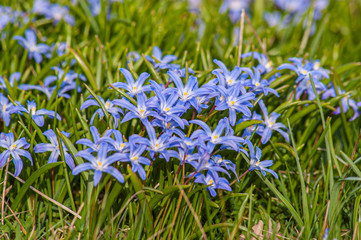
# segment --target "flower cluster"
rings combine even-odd
[[[164,55],[158,47],[154,47],[151,56],[146,56],[146,60],[150,62],[156,71],[166,77],[166,85],[151,79],[149,73],[144,72],[137,76],[130,69],[120,68],[125,81],[113,82],[112,87],[121,91],[123,98],[115,98],[112,94],[105,100],[100,96],[90,95],[79,108],[85,115],[91,114],[89,131],[92,138],[80,138],[76,143],[79,149],[75,157],[84,158],[87,162],[76,165],[68,147],[52,129],[43,132],[50,142],[39,143],[33,148],[36,154],[51,152],[48,163],[56,162],[62,153],[67,164],[75,176],[83,171],[94,170],[94,186],[100,182],[103,172],[110,174],[120,182],[124,182],[124,167],[129,163],[133,172],[138,174],[142,181],[146,179],[153,162],[163,158],[166,162],[176,161],[181,169],[183,165],[187,170],[187,182],[193,179],[197,183],[205,184],[211,195],[216,196],[216,189],[231,191],[229,179],[233,176],[238,178],[235,161],[225,158],[231,152],[242,153],[250,159],[249,171],[260,170],[265,176],[267,171],[277,178],[277,174],[270,168],[273,164],[272,160],[261,161],[262,152],[259,144],[267,144],[273,136],[281,136],[289,142],[288,130],[285,125],[278,121],[280,114],[276,112],[269,113],[266,104],[268,97],[280,98],[278,91],[272,87],[272,83],[282,75],[274,73],[273,62],[265,55],[255,52],[244,53],[241,57],[246,59],[252,57],[256,62],[253,67],[235,67],[230,69],[221,61],[214,59],[217,68],[212,71],[212,78],[201,85],[195,72],[190,68],[186,69],[175,63],[178,58],[174,55]],[[297,74],[295,99],[307,96],[312,101],[318,93],[324,99],[345,93],[340,89],[336,92],[332,85],[328,88],[322,81],[329,77],[329,71],[320,67],[320,61],[306,61],[296,58],[290,58],[291,63],[279,65],[278,70],[289,69]],[[71,98],[71,90],[80,91],[79,80],[86,81],[86,77],[71,70],[53,67],[56,75],[47,76],[40,85],[22,84],[20,72],[10,75],[9,82],[5,76],[1,78],[1,87],[6,93],[8,85],[26,91],[31,89],[43,92],[49,100],[54,94],[64,98]],[[0,117],[8,127],[13,114],[31,119],[39,128],[46,125],[44,116],[61,121],[61,116],[53,111],[38,108],[35,101],[28,101],[26,107],[17,102],[11,102],[6,96],[0,95]],[[4,150],[1,159],[1,167],[10,159],[14,161],[16,175],[20,174],[22,167],[21,155],[31,160],[31,154],[23,149],[29,148],[24,137],[16,141],[3,132],[1,146]],[[28,53],[37,58],[42,57],[41,48],[36,42],[35,32],[27,30],[25,39],[17,38],[27,49],[34,49]],[[121,126],[129,121],[138,122],[141,126],[139,132],[126,135],[119,130]],[[350,107],[356,111],[353,119],[357,117],[359,104],[345,96],[342,100],[342,109],[346,112]],[[258,122],[241,131],[235,131],[236,125],[255,120]],[[97,122],[107,120],[109,129],[102,133]],[[127,61],[136,62],[140,60],[138,53],[133,52]],[[255,147],[251,141],[255,134],[259,136],[260,143]],[[70,134],[64,131],[58,133],[69,139]],[[334,114],[339,114],[341,110],[339,106]],[[312,80],[317,93],[313,92]],[[58,55],[64,54],[60,47]]]
[[[329,79],[329,71],[322,68],[318,60],[314,61],[305,61],[303,62],[301,58],[290,58],[289,60],[293,64],[287,63],[283,64],[278,67],[278,70],[288,69],[296,73],[298,77],[295,82],[296,86],[296,90],[295,99],[299,99],[303,96],[306,96],[309,100],[313,100],[316,98],[316,94],[321,96],[324,101],[330,97],[334,98],[339,95],[345,94],[345,91],[340,89],[338,86],[337,90],[331,82],[328,86],[322,81]],[[354,116],[349,120],[352,121],[357,118],[360,114],[359,107],[361,106],[361,102],[357,102],[350,98],[352,94],[348,94],[341,99],[342,108],[345,114],[351,107],[354,111]],[[336,115],[341,113],[341,108],[339,105],[334,112]],[[313,89],[312,81],[314,85]],[[315,94],[314,87],[316,90]]]
[[[51,3],[47,0],[35,0],[33,6],[33,12],[44,16],[49,19],[52,19],[54,23],[55,24],[59,23],[62,19],[71,25],[75,25],[75,21],[73,17],[69,14],[69,10],[67,6],[62,6],[58,4],[53,4]]]

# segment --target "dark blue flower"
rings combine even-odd
[[[49,139],[50,143],[41,143],[37,144],[34,148],[35,153],[41,153],[50,151],[51,153],[47,164],[57,162],[58,159],[61,154],[61,151],[60,151],[58,139],[56,135],[52,129],[50,129],[46,131],[43,134]],[[72,170],[75,166],[74,161],[72,157],[68,152],[68,150],[62,140],[61,142],[64,155],[65,161]],[[65,133],[67,132],[62,131],[62,135],[63,133],[66,137],[70,137],[70,133]]]
[[[247,142],[250,154],[250,164],[249,171],[256,170],[260,170],[265,177],[266,173],[267,172],[268,172],[278,179],[278,176],[276,172],[270,169],[266,169],[274,164],[272,160],[268,160],[260,161],[261,155],[262,157],[262,152],[260,148],[256,147],[256,153],[255,151],[252,143],[247,139]]]
[[[122,183],[124,182],[124,178],[120,171],[111,165],[115,162],[120,160],[122,158],[122,154],[116,153],[110,156],[107,156],[109,151],[108,144],[106,143],[102,143],[99,148],[99,150],[96,157],[85,151],[79,152],[75,155],[86,159],[90,163],[83,163],[75,167],[72,171],[72,175],[77,175],[81,172],[89,170],[94,170],[94,186],[97,186],[102,176],[102,173],[105,172],[110,174],[114,177],[120,182]]]
[[[37,44],[37,39],[36,35],[34,31],[30,29],[29,29],[25,31],[25,38],[21,36],[14,36],[13,40],[17,40],[19,44],[28,50],[29,54],[29,59],[34,58],[37,63],[41,63],[42,59],[42,55],[47,53],[50,49],[48,45],[41,43],[42,44]]]
[[[24,150],[29,148],[30,144],[26,141],[25,137],[23,137],[15,141],[14,138],[14,134],[11,132],[7,134],[1,132],[0,139],[0,147],[6,149],[1,152],[0,157],[0,168],[2,168],[6,163],[10,157],[10,155],[13,159],[13,162],[15,166],[15,171],[14,175],[17,176],[21,173],[23,167],[23,163],[21,157],[22,156],[27,158],[31,161],[31,165],[33,164],[31,155],[28,151]]]

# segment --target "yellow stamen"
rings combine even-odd
[[[304,75],[308,74],[307,73],[307,70],[303,70],[301,73]]]
[[[141,108],[140,113],[144,113],[145,111],[146,110],[142,109]]]
[[[102,166],[102,164],[99,160],[98,162],[97,160],[98,166]]]
[[[159,147],[159,144],[157,143],[156,142],[155,147]]]
[[[106,102],[105,107],[108,108],[109,106],[109,102]]]
[[[123,148],[124,148],[124,143],[122,143],[120,147]]]
[[[231,104],[234,105],[235,103],[235,101],[231,101]]]
[[[188,96],[188,92],[185,91],[184,94],[184,96]]]
[[[137,88],[135,85],[133,88],[134,91],[138,89]]]
[[[136,160],[135,161],[139,158],[136,156],[132,158],[134,159],[132,160]]]
[[[258,87],[260,84],[258,81],[255,85]]]
[[[258,160],[255,165],[258,166],[260,163],[260,161]]]
[[[164,110],[167,112],[171,109],[168,107]]]
[[[213,138],[216,139],[218,138],[218,135],[214,135]]]
[[[210,179],[208,183],[208,185],[214,184],[213,183],[213,179]]]
[[[14,149],[18,146],[16,144],[12,144],[11,148]]]

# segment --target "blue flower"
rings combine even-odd
[[[266,55],[256,52],[247,52],[249,53],[242,54],[241,57],[244,58],[248,57],[252,57],[257,60],[259,64],[255,67],[260,70],[261,74],[264,74],[270,72],[273,68],[273,62],[268,59]]]
[[[50,7],[50,2],[47,0],[34,0],[33,7],[33,12],[36,13],[43,15],[45,15],[49,9]]]
[[[149,139],[145,138],[141,138],[137,141],[140,143],[148,146],[148,150],[150,154],[150,156],[154,161],[155,157],[155,153],[159,153],[160,158],[165,158],[167,162],[169,161],[170,157],[178,157],[178,156],[177,152],[173,150],[169,150],[169,148],[171,148],[177,145],[179,140],[178,138],[174,137],[172,137],[172,135],[168,133],[162,133],[164,134],[158,136],[157,138],[155,130],[150,123],[146,123],[145,126],[147,130],[148,136],[149,134]]]
[[[353,99],[351,99],[351,94],[349,94],[341,99],[341,103],[343,110],[344,114],[345,113],[350,109],[350,107],[354,110],[354,114],[353,117],[348,121],[352,121],[354,120],[358,117],[360,116],[360,112],[358,110],[359,106],[361,106],[361,102],[358,102],[358,103]],[[337,96],[334,86],[332,84],[331,88],[324,92],[323,96],[322,94],[322,99],[324,100],[331,96],[333,98]],[[336,111],[332,112],[336,115],[341,114],[341,110],[340,106],[337,106]],[[340,95],[345,93],[345,91],[340,89],[338,86],[338,92]]]
[[[146,145],[140,144],[141,145],[136,144],[131,141],[133,139],[130,139],[130,152],[126,154],[123,154],[121,159],[119,160],[122,162],[130,162],[132,165],[132,170],[135,174],[137,171],[139,175],[142,180],[146,180],[146,173],[142,165],[140,164],[149,165],[151,163],[149,159],[145,157],[141,156],[146,149]]]
[[[41,153],[51,151],[51,154],[48,161],[48,164],[51,163],[57,162],[58,159],[61,154],[59,146],[58,138],[52,129],[46,130],[43,134],[49,139],[50,143],[41,143],[37,144],[34,148],[35,153]],[[68,152],[68,150],[62,140],[61,142],[64,155],[65,161],[72,170],[75,166],[74,161],[72,157]],[[63,131],[62,130],[62,135],[63,133],[66,137],[70,137],[70,133],[67,133]]]
[[[195,172],[190,173],[190,176],[194,175],[196,177],[201,174],[202,171],[207,171],[214,178],[212,179],[217,179],[218,177],[218,172],[222,172],[226,174],[229,178],[230,177],[229,173],[224,169],[217,164],[212,160],[210,159],[211,155],[211,152],[207,149],[206,149],[203,140],[199,141],[200,145],[198,145],[198,155],[197,153],[198,158],[194,160],[189,162],[189,164],[193,166],[195,168]]]
[[[211,159],[214,163],[215,164],[221,167],[225,167],[227,170],[231,170],[235,175],[238,179],[236,171],[236,166],[232,161],[222,158],[222,156],[220,155],[215,155],[211,157]]]
[[[223,3],[220,9],[220,13],[223,13],[229,10],[229,16],[233,24],[237,22],[240,18],[242,10],[242,9],[246,9],[249,8],[250,2],[250,0],[223,0]]]
[[[247,139],[247,142],[250,154],[250,164],[249,171],[256,170],[260,170],[265,177],[266,173],[267,172],[268,172],[278,179],[278,176],[276,172],[270,169],[266,169],[274,164],[272,160],[268,160],[260,161],[261,155],[262,157],[262,152],[260,148],[256,147],[256,154],[252,143]]]
[[[112,134],[112,131],[106,131],[102,138],[99,133],[97,128],[95,126],[91,126],[90,129],[91,134],[93,138],[93,143],[91,140],[84,138],[80,139],[75,143],[84,145],[88,147],[85,151],[89,153],[96,152],[99,150],[101,143],[109,141],[111,141],[110,135]]]
[[[205,177],[203,174],[201,174],[197,176],[194,182],[196,183],[200,183],[209,186],[206,188],[210,193],[212,197],[215,197],[217,194],[218,193],[214,190],[217,189],[221,189],[229,191],[232,191],[229,181],[225,178],[221,177],[219,177],[215,179],[213,177],[211,174],[207,174]]]
[[[272,131],[277,131],[285,138],[288,143],[289,141],[289,135],[284,131],[280,129],[283,128],[287,130],[288,130],[283,123],[276,123],[277,118],[281,115],[273,111],[269,117],[268,112],[263,100],[259,100],[259,105],[262,111],[264,116],[264,120],[263,125],[264,123],[265,127],[263,131],[261,140],[262,144],[263,144],[267,143],[270,139],[272,135]]]
[[[174,55],[168,55],[162,56],[162,52],[159,47],[155,46],[153,48],[152,56],[146,56],[146,59],[153,64],[156,69],[158,68],[161,69],[176,69],[180,68],[180,66],[176,64],[170,64],[178,58]],[[156,61],[152,58],[154,57],[157,61]]]
[[[131,53],[130,51],[127,55],[127,62],[136,62],[141,59],[141,55],[136,51],[132,51]]]
[[[75,23],[75,21],[73,17],[69,14],[69,10],[67,6],[61,6],[58,4],[51,4],[49,8],[44,15],[49,19],[53,19],[56,24],[62,20],[62,19],[68,23],[73,26]]]
[[[113,116],[116,129],[118,126],[118,121],[120,120],[120,116],[119,113],[123,114],[123,111],[119,108],[115,106],[121,106],[119,100],[114,100],[112,101],[108,99],[106,102],[99,96],[98,97],[103,104],[107,112],[111,114]],[[99,119],[103,119],[104,115],[102,108],[100,108],[100,106],[97,101],[90,96],[88,100],[87,100],[81,105],[80,110],[84,110],[90,106],[98,106],[99,108],[94,113],[91,119],[90,124],[93,125],[93,122],[97,114],[99,115]]]
[[[320,80],[323,78],[329,78],[328,71],[320,67],[320,62],[317,60],[313,62],[309,61],[304,64],[302,63],[302,59],[300,58],[291,58],[288,60],[293,62],[293,64],[286,63],[281,65],[276,69],[280,70],[287,69],[294,71],[298,76],[297,80],[296,78],[296,83],[298,83],[302,80],[309,80],[309,76],[311,73],[311,76],[314,81],[316,80]]]
[[[120,70],[124,76],[127,82],[127,84],[122,82],[117,82],[113,84],[113,86],[127,90],[129,95],[133,97],[139,93],[145,92],[149,92],[151,90],[151,86],[149,85],[143,86],[143,85],[146,80],[150,75],[151,74],[145,73],[141,73],[136,82],[130,72],[126,69],[124,68],[120,68]]]
[[[83,163],[75,167],[72,171],[72,175],[77,175],[81,172],[89,170],[94,170],[94,186],[97,186],[102,176],[102,173],[105,172],[110,174],[114,177],[120,182],[122,183],[124,182],[124,178],[120,171],[110,165],[122,158],[122,154],[116,153],[107,157],[109,149],[107,143],[102,143],[99,148],[99,150],[96,157],[87,152],[83,151],[84,152],[79,152],[75,155],[85,159],[91,163]]]
[[[193,76],[189,76],[189,78],[185,86],[184,86],[182,81],[180,77],[174,72],[172,71],[168,71],[168,74],[173,81],[177,88],[176,89],[179,97],[182,104],[185,104],[185,108],[189,108],[189,103],[195,107],[195,109],[198,105],[196,96],[199,96],[207,94],[212,92],[209,89],[205,88],[198,88],[198,82],[197,78]],[[168,91],[172,91],[170,87],[170,90],[166,90]]]
[[[155,119],[151,122],[152,126],[156,126],[161,128],[162,130],[163,131],[170,134],[175,134],[182,138],[186,137],[185,136],[185,133],[180,129],[176,128],[179,127],[179,124],[173,120],[167,122],[167,121],[162,120],[158,119]],[[184,120],[184,124],[187,124],[188,126],[188,122],[187,121],[183,119],[181,120]]]
[[[21,114],[21,111],[23,108],[19,106],[14,106],[14,104],[8,101],[10,100],[2,94],[0,92],[0,119],[4,119],[2,120],[4,121],[6,126],[9,126],[11,119],[11,114],[17,113]]]
[[[60,86],[58,90],[58,95],[59,97],[63,97],[69,99],[70,97],[68,91],[75,90],[77,83],[74,81],[78,78],[83,81],[87,81],[84,75],[76,73],[72,70],[68,71],[65,75],[65,71],[58,67],[53,67],[52,69],[57,73],[57,77],[56,75],[52,75],[45,78],[43,83],[40,84],[42,85],[37,85],[21,84],[18,88],[22,90],[30,90],[32,89],[40,91],[46,94],[47,98],[50,99],[54,92],[57,88],[56,84],[53,86],[49,86],[56,81],[63,79],[63,81]],[[77,91],[80,92],[81,90],[80,86],[78,86]]]
[[[103,138],[102,141],[106,142],[116,151],[120,153],[124,153],[129,152],[130,145],[129,144],[129,143],[124,141],[122,133],[118,130],[117,130],[111,129],[113,130],[108,130],[110,131],[106,138]],[[111,138],[110,137],[112,133],[115,139],[115,140]],[[109,136],[109,139],[108,137]]]
[[[9,82],[11,87],[13,87],[16,79],[16,82],[17,80],[18,82],[21,77],[21,73],[17,72],[16,72],[12,74],[11,74],[9,78]],[[1,75],[0,78],[0,89],[5,89],[3,90],[7,91],[7,86],[6,86],[4,78]]]
[[[281,29],[285,26],[285,22],[282,22],[282,17],[280,12],[279,11],[275,11],[273,12],[267,12],[264,14],[264,18],[266,21],[269,27],[273,28],[274,27],[279,27],[279,29]]]
[[[263,130],[264,130],[264,126],[260,125],[259,124],[256,130],[256,125],[251,125],[253,126],[248,127],[244,130],[243,135],[242,137],[249,136],[251,136],[255,130],[258,135],[262,136]],[[262,122],[262,116],[258,114],[254,111],[252,117],[248,117],[244,115],[237,123],[237,124],[241,123],[245,121],[254,120],[261,120]]]
[[[181,115],[188,109],[178,102],[178,96],[176,93],[176,89],[170,88],[170,90],[163,90],[163,91],[158,87],[154,81],[151,81],[152,86],[154,86],[154,90],[153,90],[156,96],[154,97],[155,101],[149,102],[149,106],[156,110],[161,117],[163,117],[165,122],[170,122],[171,120],[175,121],[183,130],[185,124],[188,124],[185,120],[180,118],[180,114]]]
[[[5,148],[5,149],[0,155],[0,168],[2,168],[6,163],[10,156],[13,158],[13,162],[15,166],[15,171],[14,175],[17,176],[21,173],[23,167],[23,163],[21,157],[22,156],[27,158],[31,161],[31,165],[33,164],[31,155],[28,151],[24,150],[29,148],[30,144],[26,141],[25,137],[23,137],[15,141],[14,140],[14,134],[11,132],[7,134],[1,132],[0,139],[0,147]]]
[[[171,70],[180,76],[178,77],[186,77],[186,69],[185,67],[181,69],[173,69]],[[193,74],[194,76],[195,72],[190,68],[188,68],[188,74]]]
[[[42,59],[42,55],[47,53],[50,49],[48,45],[41,43],[42,44],[37,44],[37,39],[36,35],[34,31],[30,29],[29,29],[25,31],[25,38],[21,36],[14,36],[13,40],[17,40],[20,45],[27,49],[29,53],[28,57],[30,58],[28,59],[34,58],[37,63],[41,63]]]
[[[161,118],[156,112],[152,111],[152,110],[149,106],[146,95],[143,93],[141,93],[137,95],[137,107],[132,104],[126,100],[124,99],[117,100],[117,103],[124,108],[128,109],[129,111],[130,112],[126,113],[121,123],[123,123],[130,120],[134,118],[139,118],[143,123],[148,122],[148,116],[152,116],[156,118]]]
[[[252,91],[257,94],[262,93],[264,93],[265,96],[267,96],[269,92],[279,97],[279,95],[276,90],[273,89],[268,86],[270,85],[268,81],[264,79],[262,81],[261,76],[261,74],[259,70],[260,69],[254,68],[254,75],[252,72],[250,75],[250,79],[244,81],[244,86],[247,86],[251,88],[251,92]]]
[[[208,141],[209,149],[213,149],[215,145],[220,144],[225,145],[223,146],[228,146],[238,152],[239,148],[238,144],[243,142],[245,141],[241,138],[236,136],[227,135],[229,136],[222,136],[226,128],[229,123],[227,118],[224,118],[219,121],[216,128],[215,128],[213,132],[212,131],[208,125],[204,122],[200,120],[191,120],[190,123],[196,124],[202,127],[202,129],[199,129],[193,132],[191,136],[192,139],[199,138],[203,140],[204,141]]]
[[[216,75],[220,85],[224,87],[227,87],[236,85],[240,83],[242,84],[244,80],[248,77],[249,73],[252,73],[251,69],[247,68],[236,67],[231,71],[228,70],[224,63],[214,58],[213,62],[217,64],[220,68],[221,69],[216,69],[211,72]],[[243,70],[246,73],[242,73]]]
[[[304,92],[307,92],[309,101],[310,100],[314,100],[316,97],[315,93],[312,86],[311,79],[309,78],[304,78],[304,79],[300,81],[296,88],[296,93],[295,98],[298,99],[299,99]],[[316,90],[317,94],[319,94],[323,91],[327,90],[327,88],[323,83],[316,79],[312,79],[314,83]]]
[[[219,101],[216,105],[216,110],[224,110],[229,109],[229,122],[233,127],[236,121],[236,112],[241,112],[245,115],[250,117],[252,114],[248,107],[252,108],[253,106],[251,102],[250,101],[255,99],[255,94],[251,92],[246,92],[245,88],[239,84],[237,84],[237,85],[229,89],[225,89],[224,87],[218,85],[218,89],[224,97],[224,101]]]
[[[44,86],[48,86],[55,81],[57,81],[63,79],[63,81],[61,84],[60,88],[59,92],[60,91],[65,88],[71,86],[73,90],[74,89],[75,89],[76,82],[75,82],[78,78],[83,81],[86,81],[86,79],[84,75],[77,73],[76,74],[73,70],[69,70],[66,74],[65,71],[58,67],[53,67],[52,69],[55,71],[57,75],[53,75],[49,76],[44,79]],[[79,92],[82,90],[81,89],[79,85],[77,91]]]
[[[28,99],[27,104],[28,102],[27,109],[23,108],[22,109],[21,111],[25,112],[30,115],[31,113],[31,117],[38,126],[41,127],[44,125],[44,115],[49,116],[47,117],[54,118],[55,116],[55,112],[53,111],[48,110],[44,109],[37,110],[37,106],[34,100],[33,101],[29,101]],[[61,118],[59,114],[57,114],[56,117],[59,120],[61,120]]]

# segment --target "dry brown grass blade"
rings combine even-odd
[[[208,239],[201,223],[197,215],[188,198],[183,189],[178,185],[177,185],[179,189],[181,194],[185,200],[193,216],[194,217],[197,224],[202,234],[203,239]]]
[[[75,216],[80,219],[82,218],[81,216],[64,205],[49,197],[45,194],[40,191],[32,186],[29,187],[29,188],[44,198],[61,208]],[[25,183],[25,181],[18,177],[15,177],[11,172],[7,173],[19,181],[23,183]]]

